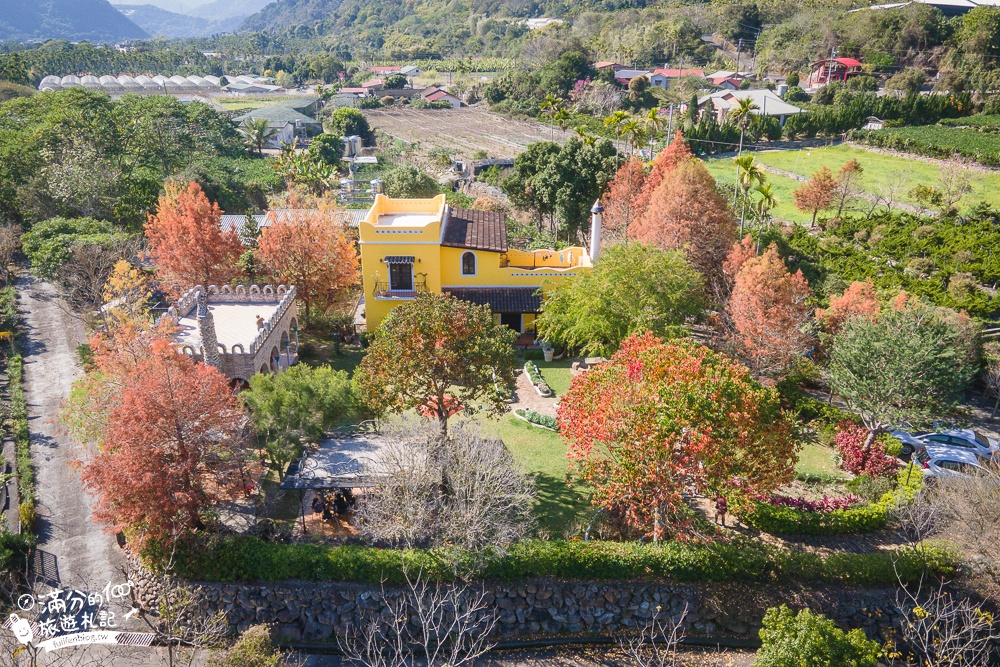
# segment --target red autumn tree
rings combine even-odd
[[[742,366],[723,355],[685,341],[666,343],[648,333],[629,337],[610,361],[576,377],[557,409],[560,431],[569,443],[569,456],[574,466],[595,490],[591,500],[598,506],[622,516],[629,525],[652,532],[655,539],[685,531],[679,511],[683,494],[691,487],[718,495],[736,489],[750,493],[767,493],[793,477],[796,449],[791,421],[782,413],[778,393],[757,383]]]
[[[837,182],[834,178],[829,168],[824,166],[810,177],[809,181],[792,192],[795,205],[798,209],[812,215],[810,227],[814,227],[818,211],[828,209],[834,202],[836,194]]]
[[[748,260],[737,275],[728,307],[728,311],[734,330],[733,341],[757,373],[765,375],[781,375],[795,359],[805,353],[811,344],[813,338],[804,328],[811,314],[807,302],[809,295],[808,283],[799,270],[791,275],[778,253],[774,244],[762,255]]]
[[[747,235],[740,241],[734,244],[730,250],[723,264],[723,270],[727,278],[730,282],[734,281],[740,270],[747,261],[757,256],[754,240],[751,235]]]
[[[686,251],[688,260],[712,283],[721,276],[721,265],[735,241],[736,225],[725,202],[716,191],[715,181],[700,161],[688,160],[667,173],[653,194],[646,212],[632,227],[631,238],[665,250],[682,249]]]
[[[662,182],[664,177],[679,165],[691,161],[693,155],[683,137],[683,133],[679,131],[675,133],[673,141],[653,159],[650,172],[645,181],[636,202],[637,210],[644,211],[652,200],[653,194]]]
[[[602,197],[602,203],[604,208],[603,225],[608,240],[621,240],[626,238],[630,226],[644,212],[640,205],[640,195],[646,178],[642,161],[633,157],[621,165],[615,176],[608,185]]]
[[[834,335],[848,319],[859,316],[876,316],[881,308],[873,287],[870,281],[854,281],[841,295],[831,297],[828,309],[816,309],[815,314],[817,320],[821,325],[824,332]]]
[[[216,203],[210,202],[197,183],[192,182],[185,188],[168,184],[159,199],[156,215],[150,216],[145,228],[151,256],[161,282],[169,286],[178,286],[183,289],[196,285],[225,284],[240,274],[237,264],[243,249],[235,231],[223,232],[220,225],[221,211]]]
[[[257,254],[263,267],[276,281],[295,286],[308,318],[324,311],[340,291],[356,283],[359,275],[359,258],[353,244],[346,236],[340,213],[321,209],[293,211],[271,226],[265,227],[258,241]]]
[[[154,341],[148,357],[126,372],[123,392],[117,405],[110,411],[100,451],[83,469],[83,483],[98,495],[94,518],[115,531],[131,528],[140,548],[148,540],[183,535],[200,526],[204,510],[225,496],[228,489],[242,489],[240,469],[243,460],[240,434],[245,418],[225,376],[213,367],[196,362],[176,350],[166,339]]]

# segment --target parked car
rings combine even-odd
[[[921,447],[928,444],[919,438],[932,432],[924,431],[909,432],[898,428],[896,429],[889,429],[887,433],[896,438],[902,443],[901,451],[901,455],[908,456],[913,454],[917,448]]]
[[[986,471],[979,463],[980,459],[970,450],[929,444],[917,449],[913,458],[921,465],[925,478],[940,479],[955,476],[965,476]]]
[[[972,452],[982,459],[990,459],[996,457],[1000,446],[996,440],[992,439],[973,429],[949,429],[918,436],[918,438],[929,444],[960,449]]]

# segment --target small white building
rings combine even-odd
[[[724,123],[730,111],[738,106],[741,99],[751,99],[757,108],[750,113],[754,115],[762,115],[777,118],[783,126],[789,116],[803,113],[802,109],[783,100],[770,89],[752,89],[750,90],[720,90],[699,98],[698,102],[699,114],[710,112],[715,114],[717,122]]]

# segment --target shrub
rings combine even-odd
[[[896,585],[896,570],[904,582],[916,582],[929,570],[944,575],[954,572],[959,558],[952,551],[931,547],[864,554],[842,553],[824,557],[815,553],[793,552],[750,540],[739,540],[726,544],[701,544],[671,541],[661,543],[545,541],[533,540],[512,544],[503,556],[488,557],[477,570],[480,578],[514,581],[545,576],[573,579],[614,580],[655,577],[681,582],[723,582],[818,581],[859,585]],[[456,578],[455,562],[465,565],[471,562],[466,553],[452,548],[431,549],[384,549],[351,545],[336,546],[272,543],[250,536],[220,536],[181,549],[175,572],[186,579],[220,581],[280,581],[292,579],[370,583],[397,583],[405,581],[405,572],[422,571],[431,580],[447,581]],[[169,554],[150,549],[143,555],[153,568]]]
[[[812,501],[807,499],[775,494],[758,499],[777,507],[789,507],[800,511],[811,512],[829,512],[847,509],[865,502],[863,498],[851,495],[836,497],[830,497],[824,496],[820,501]]]
[[[868,436],[868,429],[852,421],[844,420],[838,426],[838,432],[834,440],[835,444],[841,455],[843,468],[856,475],[883,476],[889,476],[894,475],[898,467],[898,460],[887,455],[884,443],[876,439],[866,451],[865,446]]]
[[[543,426],[557,431],[558,427],[557,420],[553,417],[539,413],[533,410],[527,410],[520,408],[515,411],[516,413],[532,424]]]
[[[846,633],[835,625],[833,621],[820,614],[816,614],[805,608],[796,615],[785,605],[767,610],[759,634],[762,644],[753,663],[753,667],[875,667],[880,649],[878,642],[867,639],[862,629],[853,629]]]
[[[892,512],[898,505],[911,502],[923,485],[922,474],[916,474],[916,468],[900,470],[895,484],[873,501],[838,508],[835,502],[827,503],[832,509],[809,509],[807,502],[779,504],[752,499],[736,499],[733,504],[733,511],[744,523],[761,531],[774,534],[830,535],[866,532],[882,529],[887,524]],[[861,495],[867,491],[875,492],[875,486],[865,488],[860,485],[853,489]]]
[[[216,653],[209,662],[209,667],[278,667],[284,663],[281,653],[274,647],[271,637],[271,629],[266,625],[255,625],[244,631],[229,649],[222,653]]]
[[[545,381],[536,365],[533,361],[527,361],[524,366],[524,370],[532,383],[539,391],[542,395],[548,395],[552,393],[551,390]]]

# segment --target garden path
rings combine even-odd
[[[527,375],[522,371],[517,375],[515,393],[516,401],[511,404],[511,411],[518,409],[533,410],[545,415],[555,417],[559,396],[548,398],[543,397],[538,394]]]

